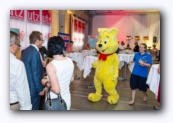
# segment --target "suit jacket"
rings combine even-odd
[[[137,45],[135,46],[133,51],[135,52],[139,52],[139,46]]]
[[[28,47],[24,50],[23,49],[22,55],[22,59],[20,59],[24,62],[26,70],[28,80],[29,84],[30,91],[31,97],[35,97],[39,96],[39,94],[43,89],[43,87],[41,83],[41,79],[43,78],[43,68],[42,63],[40,58],[40,54],[39,51],[37,51],[35,47],[31,45]]]

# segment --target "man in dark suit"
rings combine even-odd
[[[29,38],[30,42],[30,46],[23,50],[22,55],[22,59],[20,59],[24,62],[26,70],[28,80],[29,84],[30,92],[31,96],[32,110],[39,110],[40,102],[40,96],[44,95],[43,87],[41,83],[41,79],[43,78],[43,67],[40,53],[39,52],[39,48],[42,46],[43,42],[43,38],[41,33],[37,31],[33,31],[30,35]]]
[[[133,50],[135,52],[139,52],[139,49],[138,42],[135,42],[135,46]]]

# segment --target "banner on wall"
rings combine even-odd
[[[85,31],[85,23],[82,23],[82,33],[86,32]]]
[[[42,22],[43,24],[47,24],[50,25],[51,21],[51,16],[49,10],[42,10]]]
[[[74,26],[73,31],[73,41],[78,41],[76,42],[84,41],[84,39],[85,35],[84,37],[85,29],[85,23],[84,22],[79,20],[80,19],[75,19],[73,23],[73,28]]]
[[[64,49],[65,51],[70,42],[70,35],[65,33],[58,32],[58,36],[62,37],[64,41]]]
[[[10,10],[10,18],[15,19],[25,20],[24,19],[24,10]]]
[[[80,19],[76,17],[74,17],[73,26],[73,30],[72,39],[74,42],[73,47],[75,51],[81,51],[84,43],[85,33],[85,22]]]
[[[88,41],[90,44],[91,49],[92,48],[96,48],[97,36],[88,36]]]
[[[27,21],[40,24],[40,10],[27,10]]]
[[[78,21],[78,32],[81,33],[82,33],[82,22],[80,21]]]
[[[75,19],[74,22],[74,32],[78,32],[78,20]]]

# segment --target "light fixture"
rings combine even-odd
[[[138,41],[140,40],[140,36],[135,36],[135,40]]]
[[[127,41],[128,40],[131,40],[132,37],[130,36],[126,36]]]
[[[144,36],[143,39],[144,41],[149,40],[149,37],[148,36]]]

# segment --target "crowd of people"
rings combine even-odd
[[[63,39],[59,36],[55,36],[50,38],[48,42],[48,51],[43,48],[42,45],[44,40],[43,39],[42,33],[38,31],[34,31],[30,34],[29,38],[30,42],[30,46],[23,50],[22,53],[21,60],[16,59],[15,55],[20,48],[19,30],[12,28],[10,30],[10,110],[40,110],[42,106],[41,97],[45,95],[46,91],[45,87],[51,87],[51,98],[55,98],[60,92],[63,99],[64,99],[67,105],[67,110],[70,110],[71,104],[71,98],[69,86],[71,81],[73,81],[74,77],[73,72],[74,74],[74,65],[71,59],[63,55],[64,43]],[[47,55],[52,55],[53,59],[50,63],[46,64],[44,60]],[[47,78],[44,74],[44,66],[46,69]],[[39,48],[40,50],[42,52],[39,52]],[[46,53],[46,56],[43,54]]]
[[[130,47],[130,43],[129,45],[128,43],[126,47],[124,41],[121,41],[121,42],[118,48],[120,50],[118,51],[128,50],[132,50],[135,52],[139,52],[139,47],[138,42],[135,42],[134,44],[134,48],[133,49]]]
[[[10,110],[42,110],[45,99],[45,95],[47,91],[46,88],[50,88],[51,92],[50,93],[52,99],[57,97],[57,94],[61,93],[62,98],[64,99],[67,105],[67,110],[70,110],[71,106],[71,100],[70,87],[69,89],[70,84],[74,79],[74,65],[72,60],[64,55],[64,43],[63,39],[59,36],[54,36],[49,38],[48,42],[47,49],[42,45],[44,41],[42,33],[38,31],[34,31],[30,34],[29,38],[30,44],[26,49],[22,50],[21,58],[20,60],[15,57],[16,53],[20,50],[20,43],[19,30],[14,28],[10,28]],[[143,43],[139,46],[137,42],[135,42],[135,46],[133,51],[136,52],[132,61],[128,64],[135,63],[130,79],[130,87],[132,91],[132,98],[128,105],[133,105],[135,102],[136,88],[142,91],[144,96],[143,97],[143,101],[147,102],[147,89],[148,87],[146,83],[148,71],[148,69],[152,64],[152,56],[157,57],[157,50],[155,45],[153,45],[153,51],[151,55],[146,52],[147,48],[147,44]],[[132,49],[128,43],[126,48],[124,41],[122,41],[119,47],[119,50],[132,50]],[[71,40],[66,50],[67,53],[73,52],[73,46],[74,42]],[[90,50],[89,43],[85,43],[82,50]],[[51,57],[53,59],[51,62],[47,63],[47,57]]]

